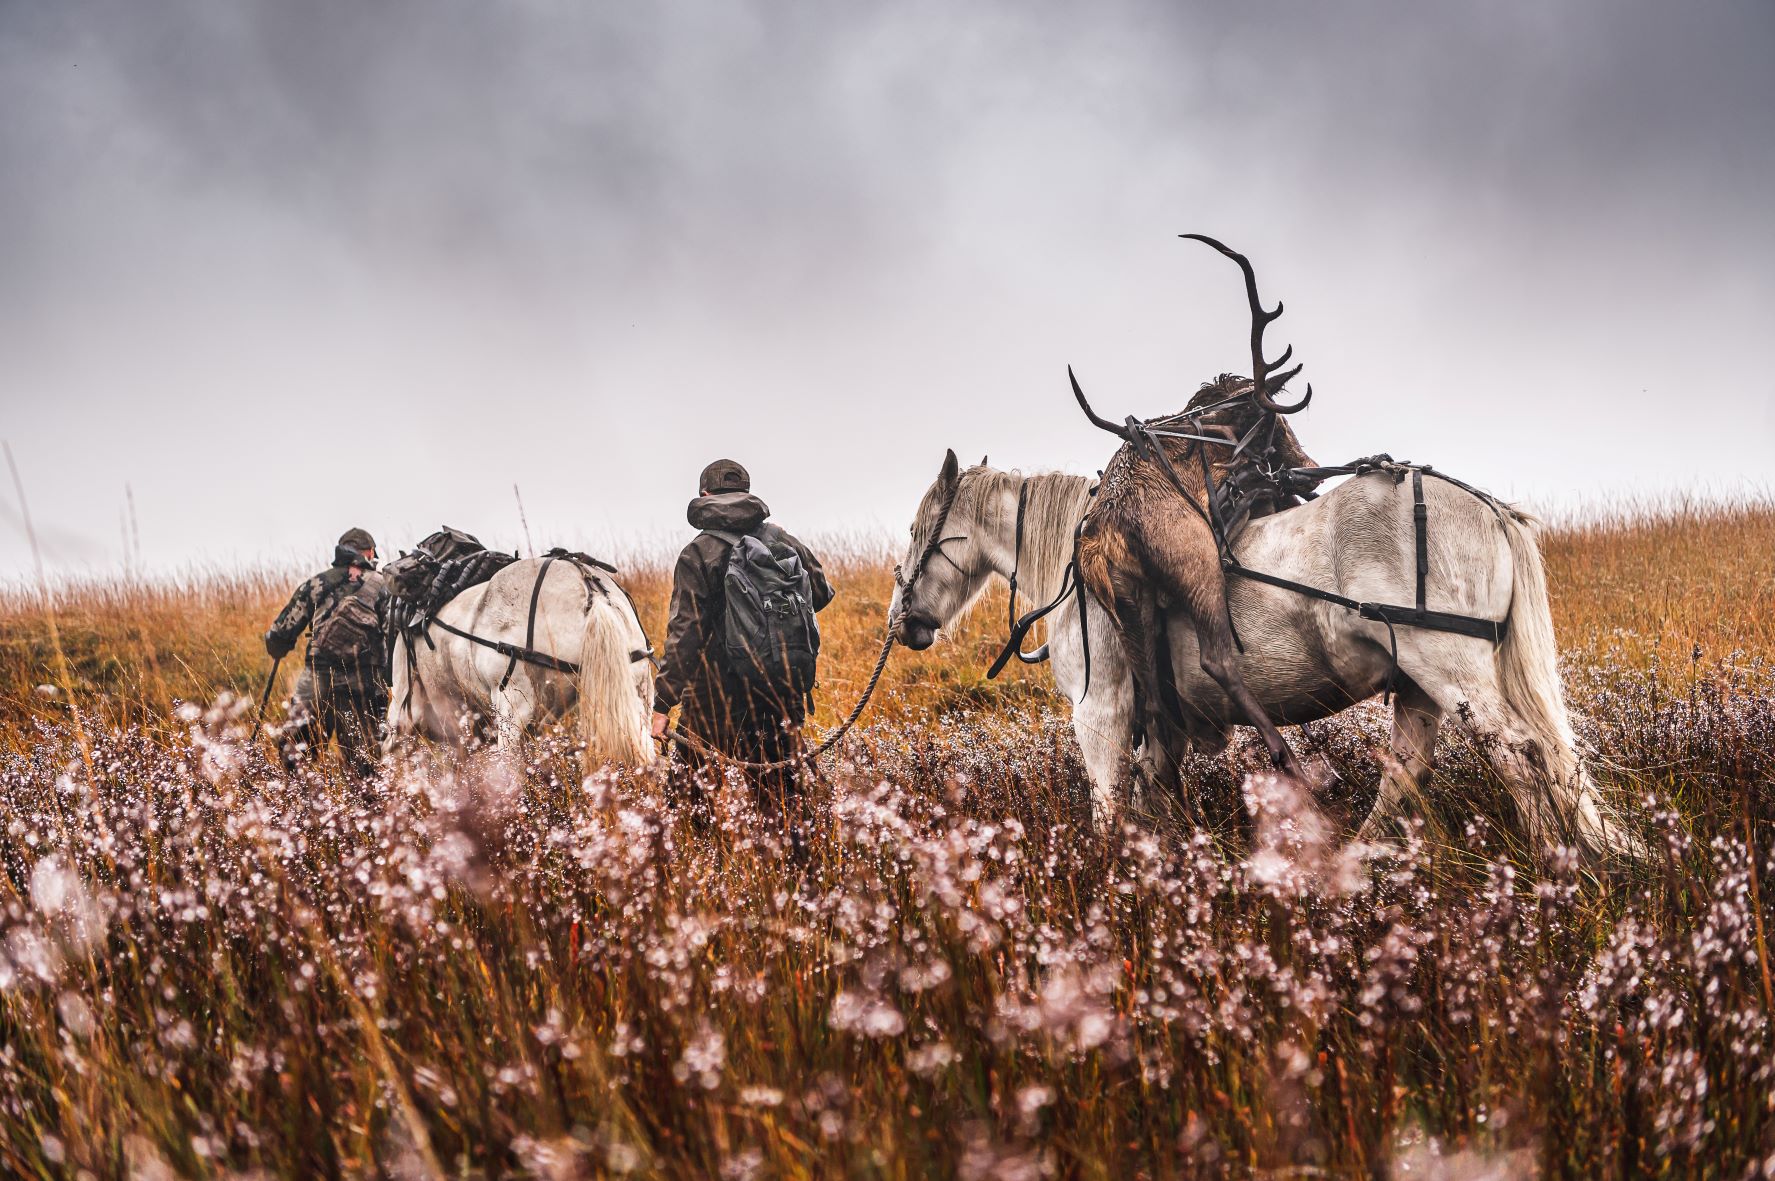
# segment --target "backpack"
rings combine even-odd
[[[383,571],[394,597],[402,602],[402,617],[419,618],[427,617],[464,590],[488,580],[501,569],[516,560],[516,556],[489,550],[473,536],[446,526],[421,540],[413,550],[386,564]]]
[[[737,680],[752,687],[770,690],[784,701],[797,702],[813,691],[820,636],[813,605],[811,579],[794,547],[781,543],[772,544],[755,535],[705,530],[731,545],[722,581],[725,607],[721,643],[725,666]]]
[[[382,589],[380,577],[372,571],[357,580],[346,579],[337,589],[337,597],[323,618],[313,621],[309,650],[311,662],[338,667],[360,665],[382,658],[384,647],[383,624],[376,605]]]

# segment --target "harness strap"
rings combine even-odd
[[[401,707],[402,716],[412,718],[411,705],[418,678],[416,656],[412,630],[402,628],[397,634],[397,642],[404,646],[407,662],[406,666],[407,684]]]
[[[1414,506],[1413,510],[1416,557],[1416,591],[1415,602],[1416,608],[1420,613],[1426,609],[1426,586],[1429,567],[1427,528],[1427,506],[1424,498],[1422,472],[1414,468],[1412,475]]]
[[[1048,648],[1045,643],[1033,652],[1023,652],[1020,639],[1041,615],[1037,613],[1019,633],[1019,618],[1016,613],[1016,606],[1019,583],[1020,561],[1027,504],[1028,481],[1025,477],[1020,485],[1014,532],[1013,566],[1009,579],[1009,593],[1007,610],[1008,629],[1019,639],[1003,652],[995,663],[993,672],[989,673],[989,680],[1004,666],[1006,656],[1013,650],[1021,663],[1028,665],[1038,664],[1048,660]],[[1062,587],[1058,596],[1048,609],[1055,607],[1064,598],[1072,568],[1069,564],[1067,573],[1063,575]]]
[[[1045,605],[1034,609],[1011,623],[1009,639],[987,672],[987,679],[996,679],[1014,654],[1024,663],[1033,664],[1047,659],[1049,647],[1045,644],[1034,653],[1027,654],[1022,651],[1023,640],[1036,623],[1059,608],[1071,594],[1078,599],[1080,635],[1085,677],[1084,688],[1080,696],[1081,702],[1089,691],[1092,664],[1088,622],[1088,606],[1078,568],[1078,544],[1084,524],[1082,517],[1074,530],[1074,555],[1063,573],[1061,586],[1054,599]]]
[[[1221,532],[1208,512],[1198,503],[1177,472],[1163,446],[1154,439],[1151,430],[1131,415],[1127,421],[1131,440],[1140,454],[1156,462],[1183,499],[1202,521],[1208,525],[1223,553],[1224,546],[1221,540]]]
[[[1212,472],[1205,447],[1196,447],[1204,482],[1208,514],[1223,566],[1229,563],[1238,566],[1237,560],[1233,553],[1228,531],[1220,514]],[[1223,592],[1227,625],[1238,652],[1243,655],[1246,650],[1230,610],[1230,600],[1226,600]],[[1162,638],[1168,636],[1169,612],[1160,612],[1160,629]],[[1170,644],[1166,637],[1162,642]]]
[[[1501,644],[1508,632],[1509,619],[1494,621],[1450,613],[1396,605],[1365,602],[1239,565],[1224,566],[1227,573],[1325,601],[1355,612],[1364,618],[1393,625],[1404,625],[1485,639],[1496,645]]]
[[[944,536],[943,532],[960,487],[958,478],[943,497],[931,535],[908,575],[896,564],[894,579],[904,598],[909,598],[911,589],[921,575],[932,556],[942,553],[942,546],[950,540],[963,540],[963,536]],[[943,557],[959,569],[959,564],[944,552]]]
[[[1235,447],[1235,443],[1225,438],[1177,431],[1146,427],[1146,432],[1157,437],[1183,440],[1230,447]]]
[[[534,632],[541,590],[548,571],[556,558],[552,555],[543,560],[534,583],[528,614],[524,650],[534,652]],[[503,692],[517,667],[520,657],[513,653],[498,687]]]
[[[506,642],[489,639],[456,627],[441,619],[435,618],[428,623],[451,634],[509,657],[515,662],[519,661],[570,674],[577,674],[581,668],[579,664],[528,648]]]
[[[1022,654],[1022,642],[1035,624],[1057,609],[1076,588],[1077,567],[1074,561],[1066,566],[1060,590],[1055,598],[1048,603],[1012,620],[1010,627],[1010,638],[986,674],[988,679],[995,679],[1003,670],[1013,655],[1017,655],[1027,663],[1037,663],[1046,658],[1046,644],[1040,651],[1040,657]]]
[[[1216,502],[1216,489],[1205,447],[1197,446],[1195,450],[1198,458],[1204,482],[1204,497],[1207,507],[1207,515],[1219,550],[1224,560],[1232,557],[1227,533]]]
[[[1020,484],[1015,520],[1014,535],[1013,565],[1009,580],[1008,620],[1010,627],[1014,630],[1017,622],[1016,605],[1021,552],[1027,503],[1028,481],[1025,477]]]

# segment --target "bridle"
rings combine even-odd
[[[987,675],[995,679],[1013,654],[1024,664],[1033,665],[1049,660],[1049,647],[1045,643],[1033,651],[1023,651],[1022,640],[1038,620],[1051,613],[1076,589],[1076,560],[1068,565],[1061,587],[1054,600],[1020,618],[1017,613],[1020,569],[1029,495],[1029,479],[1023,476],[1020,480],[1014,528],[1012,568],[1009,577],[1007,623],[1010,639]],[[947,542],[967,539],[965,534],[947,535],[943,532],[959,490],[959,477],[943,497],[930,537],[908,576],[898,564],[894,571],[894,580],[901,597],[901,614],[892,622],[896,624],[907,612],[912,590],[932,558],[940,555],[966,578],[969,573],[942,548]]]
[[[950,541],[966,540],[967,535],[947,535],[943,532],[959,491],[960,480],[959,474],[945,493],[927,543],[914,563],[910,575],[904,574],[902,566],[895,564],[894,581],[901,598],[901,617],[906,613],[913,588],[934,556],[941,556],[965,576],[967,572],[941,548]]]

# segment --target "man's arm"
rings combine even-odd
[[[674,570],[671,609],[660,672],[656,680],[655,713],[661,716],[678,704],[696,671],[706,642],[703,617],[709,597],[708,572],[696,547],[691,544],[682,552]]]
[[[313,606],[309,582],[304,582],[295,592],[264,637],[267,652],[274,660],[280,659],[291,651],[300,635],[309,625]]]
[[[828,579],[819,560],[808,547],[798,539],[784,531],[783,535],[785,539],[796,551],[804,568],[809,574],[815,612],[823,610],[835,596],[835,591]]]
[[[393,661],[396,633],[392,617],[393,595],[388,582],[380,573],[372,572],[367,576],[376,579],[375,611],[378,629],[382,638],[380,661],[381,674],[386,682],[392,683]]]

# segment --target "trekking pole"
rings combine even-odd
[[[249,744],[255,742],[262,727],[264,717],[282,658],[280,655],[275,659],[260,700],[258,712],[249,740]]]

